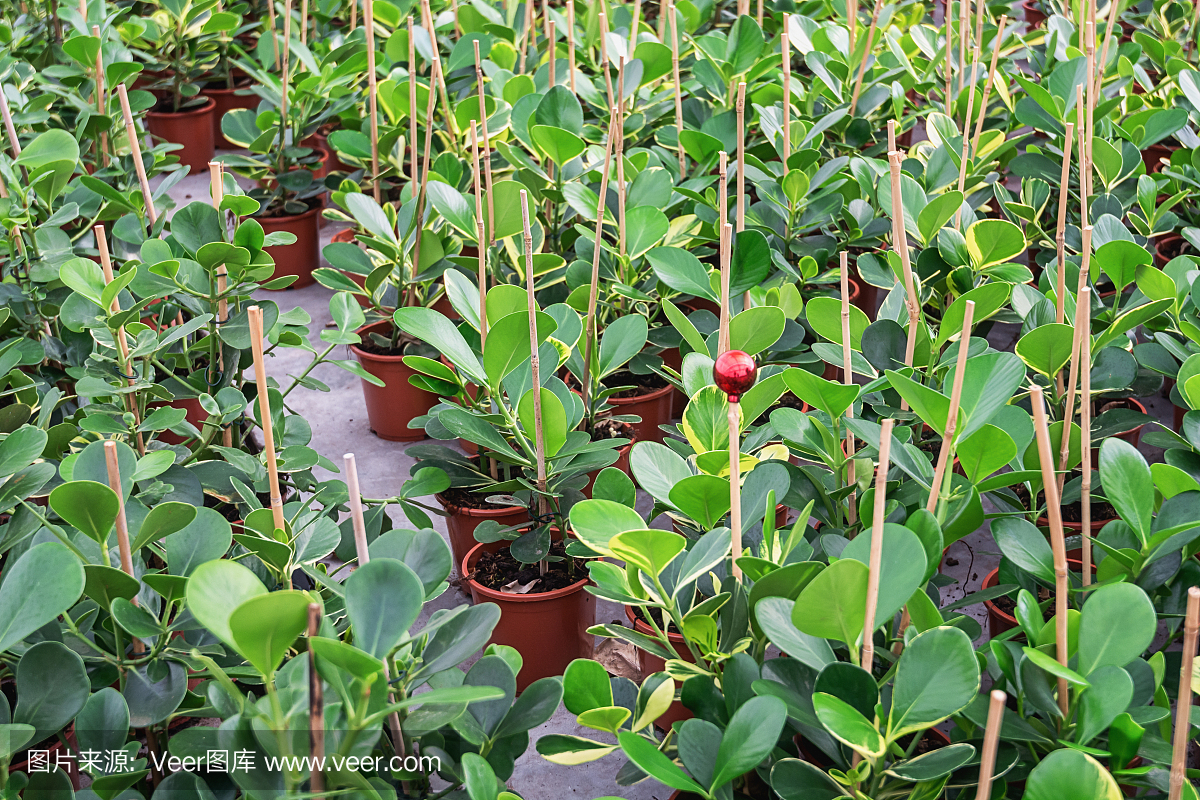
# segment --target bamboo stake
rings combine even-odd
[[[324,776],[318,765],[324,763],[325,747],[323,683],[317,668],[315,651],[309,646],[308,651],[309,695],[309,746],[311,759],[310,792],[318,796],[325,789]],[[321,622],[321,606],[316,602],[308,604],[307,637],[310,642],[318,636]]]
[[[757,4],[756,15],[758,25],[762,27],[764,19],[764,5],[763,0],[757,0]]]
[[[842,376],[844,385],[848,386],[853,385],[852,356],[850,325],[848,270],[848,252],[844,250],[840,254],[841,323],[843,366]],[[853,525],[857,519],[857,512],[854,488],[856,482],[853,458],[856,448],[853,432],[847,431],[847,454],[851,459],[848,466],[847,481],[851,488],[848,505],[848,524]],[[852,403],[845,413],[847,418],[853,417],[854,411]]]
[[[1030,391],[1048,517],[1050,522],[1056,589],[1055,607],[1056,637],[1056,658],[1061,665],[1068,666],[1068,587],[1066,554],[1060,503],[1057,491],[1050,437],[1042,387],[1034,386]],[[1058,682],[1058,704],[1065,717],[1068,709],[1069,689],[1066,679],[1059,677]]]
[[[555,23],[547,14],[547,42],[548,64],[548,85],[552,88],[557,85],[556,74],[556,62]]]
[[[1077,301],[1082,307],[1080,326],[1083,332],[1081,340],[1082,353],[1081,366],[1081,423],[1082,464],[1081,501],[1083,586],[1090,586],[1092,573],[1091,502],[1092,473],[1091,424],[1092,408],[1090,375],[1092,347],[1091,338],[1091,288],[1083,288]]]
[[[482,190],[479,160],[477,126],[473,121],[470,127],[473,181],[475,197],[475,209],[478,261],[479,312],[480,322],[481,351],[486,345],[488,323],[486,309],[487,281],[486,249],[482,202]]]
[[[350,14],[349,29],[351,34],[357,29],[357,22],[358,0],[350,0]]]
[[[679,64],[680,56],[680,47],[677,22],[674,4],[668,2],[667,11],[670,17],[672,60],[672,70],[674,90],[674,100],[677,137],[677,146],[680,178],[682,182],[686,173],[685,152],[680,136],[683,129],[683,122],[681,84]],[[785,77],[785,88],[787,83]]]
[[[1084,103],[1083,86],[1076,86],[1077,109],[1077,120],[1075,130],[1079,141],[1077,145],[1080,165],[1081,226],[1089,224],[1089,217],[1088,198],[1091,193],[1091,183],[1090,164],[1087,156],[1085,111]]]
[[[728,155],[723,149],[719,154],[718,199],[718,231],[719,235],[723,235],[724,227],[727,221],[728,211],[728,187],[727,183],[728,165]]]
[[[626,62],[624,57],[620,57],[618,63],[618,83],[620,87],[621,96],[615,106],[617,123],[616,127],[617,137],[615,148],[617,164],[618,224],[619,246],[619,252],[622,257],[626,254],[626,188],[624,164],[624,114],[623,99],[624,75]]]
[[[104,115],[107,107],[105,74],[103,60],[103,39],[97,52],[96,61],[96,86],[95,97],[98,114]],[[100,134],[99,147],[99,153],[102,165],[107,166],[109,162],[108,157],[108,132],[103,130]],[[99,25],[92,25],[92,35],[98,39],[102,38]],[[86,8],[84,8],[85,20],[86,22]],[[81,0],[81,6],[84,6],[84,0]]]
[[[115,278],[103,225],[95,225],[94,234],[101,262],[101,266],[106,286]],[[130,353],[124,324],[118,328],[115,339],[118,347],[120,369],[127,383],[131,388],[136,382],[136,378],[129,377],[131,373]],[[133,414],[135,425],[141,425],[141,416],[138,409],[136,399],[132,394],[126,394],[123,401],[127,409]],[[137,431],[136,440],[139,455],[144,456],[146,452],[142,431]],[[110,306],[110,313],[115,314],[121,312],[119,298],[114,297]]]
[[[527,192],[521,189],[521,206],[524,236],[525,262],[531,355],[531,364],[533,395],[535,449],[537,476],[539,514],[545,515],[547,511],[546,488],[546,467],[542,418],[540,369],[536,323],[537,308],[534,290],[534,273],[532,250],[533,245],[530,225]],[[545,573],[545,562],[541,562],[541,573]]]
[[[736,231],[740,232],[745,229],[745,121],[744,116],[746,83],[740,81],[738,85],[736,104],[737,123],[737,192]]]
[[[300,15],[300,37],[301,43],[307,46],[308,10],[308,0],[301,0]]]
[[[1066,122],[1062,167],[1059,188],[1060,193],[1056,231],[1057,262],[1056,309],[1056,322],[1060,324],[1065,321],[1065,232],[1070,168],[1074,129],[1074,123]]]
[[[929,498],[925,510],[935,514],[943,488],[943,483],[947,477],[947,467],[952,446],[952,441],[955,433],[967,358],[969,350],[975,303],[968,300],[965,305],[963,323],[960,336],[955,371],[949,404],[947,421],[940,447]]]
[[[731,314],[730,309],[731,300],[730,295],[730,279],[732,239],[733,234],[732,227],[729,223],[725,223],[722,227],[720,239],[720,279],[721,287],[718,346],[720,354],[730,349],[729,330]]]
[[[609,132],[607,137],[603,170],[601,178],[593,252],[593,256],[586,325],[586,338],[583,380],[583,399],[586,413],[590,414],[590,401],[591,389],[590,385],[591,367],[597,333],[596,328],[596,310],[598,299],[599,269],[602,233],[615,131],[616,109],[610,109]]]
[[[269,24],[272,42],[274,62],[274,69],[280,70],[280,54],[277,30],[277,24],[274,5],[274,0],[268,0],[267,4],[268,8]],[[370,0],[364,0],[366,3]]]
[[[670,4],[670,0],[659,0],[659,12],[657,34],[660,41],[666,42],[666,33],[667,15]]]
[[[1091,245],[1093,230],[1092,226],[1083,226],[1082,265],[1078,281],[1076,319],[1074,327],[1066,404],[1062,419],[1066,427],[1073,420],[1077,384],[1082,370],[1090,371],[1090,362],[1082,361],[1081,342],[1085,334],[1082,316],[1086,305],[1090,304],[1090,291],[1088,285],[1088,273],[1090,269]],[[1064,434],[1060,448],[1058,491],[1061,496],[1064,487],[1069,454],[1070,437]]]
[[[991,88],[997,76],[997,65],[1005,27],[1008,20],[1007,15],[1003,15],[1000,20],[995,38],[993,42],[993,51],[988,74],[986,79],[979,110],[977,122],[972,140],[972,152],[977,152],[978,145],[986,115]]]
[[[373,0],[364,0],[364,21],[368,66],[368,99],[369,103],[373,194],[376,203],[382,203],[382,197],[380,181],[378,119],[377,79],[373,11]],[[412,21],[410,16],[408,30],[409,52],[410,57],[408,66],[410,85],[410,100],[415,92],[416,77],[414,52],[415,46],[412,31]],[[415,117],[415,101],[410,107],[410,113]],[[415,166],[415,151],[416,145],[415,140],[412,145]]]
[[[634,7],[629,35],[629,41],[626,56],[626,60],[633,60],[637,42],[637,38],[640,21],[642,0],[634,0]]]
[[[88,14],[87,11],[87,4],[86,0],[79,0],[79,12],[83,20],[84,24],[84,29],[88,28],[87,27]]]
[[[0,85],[0,114],[2,117],[14,158],[19,157],[22,151],[6,96],[3,91],[3,87]]]
[[[575,23],[574,0],[567,0],[566,6],[567,12],[567,22],[568,28],[567,35],[569,78],[569,83],[572,94],[577,94],[576,79],[575,73],[576,69],[575,64],[576,60],[575,49]]]
[[[142,143],[138,142],[138,134],[137,127],[133,125],[133,113],[130,109],[130,96],[125,88],[125,84],[119,83],[116,87],[116,96],[120,97],[121,103],[121,115],[125,117],[125,135],[130,141],[130,148],[133,159],[133,168],[138,170],[138,184],[142,185],[142,200],[145,207],[146,215],[150,220],[150,227],[153,228],[158,219],[154,207],[154,194],[150,194],[150,181],[146,176],[146,167],[142,160]],[[0,91],[0,97],[5,96]]]
[[[897,121],[893,119],[887,121],[887,127],[888,153],[895,152],[897,151],[896,138],[896,133]]]
[[[847,18],[847,25],[849,40],[849,50],[852,54],[856,48],[857,30],[858,4],[857,0],[847,0],[846,14]]]
[[[879,16],[883,6],[883,0],[876,0],[873,8],[871,24],[868,29],[868,34],[863,58],[860,63],[853,91],[850,107],[850,117],[854,116],[865,73],[870,56]]]
[[[462,30],[459,18],[459,12],[457,0],[451,0],[451,5],[454,21],[455,34],[457,38],[461,38],[462,34]]]
[[[484,85],[478,41],[473,42],[478,93],[479,113],[482,135],[482,156],[484,164],[486,181],[489,247],[494,241],[494,206],[492,194],[493,186],[489,132],[484,93]]]
[[[953,23],[952,0],[944,0],[944,10],[943,19],[946,30],[945,55],[944,71],[945,75],[945,112],[946,116],[952,116],[952,105],[953,101],[952,86],[953,58]]]
[[[920,306],[917,296],[911,268],[910,258],[903,218],[903,205],[900,180],[902,157],[900,153],[892,151],[889,155],[893,220],[893,248],[899,252],[906,292],[909,321],[909,327],[906,347],[905,364],[910,367],[913,362],[920,311]],[[902,402],[902,410],[907,410],[907,403]]]
[[[109,487],[117,497],[118,507],[115,523],[121,570],[131,577],[137,579],[134,571],[123,489],[115,440],[108,440],[103,443]],[[139,654],[144,652],[144,643],[138,638],[132,637],[133,652]],[[131,601],[134,606],[139,605],[136,595]]]
[[[981,53],[981,35],[977,35],[972,55],[971,69],[968,78],[968,103],[962,129],[963,140],[958,187],[960,193],[964,192],[968,160],[971,152],[968,148],[969,141],[967,135],[973,113],[976,87],[976,75]],[[977,6],[980,10],[977,34],[981,34],[983,1],[981,0]],[[962,207],[961,203],[956,213],[956,227],[961,227],[962,217]]]
[[[217,210],[220,220],[220,228],[223,241],[227,239],[227,224],[224,213],[220,209],[224,194],[223,187],[223,165],[218,162],[209,162],[210,178],[210,188],[213,206]],[[217,267],[216,286],[218,297],[218,320],[221,325],[228,319],[228,300],[224,297],[227,287],[227,266],[222,264]],[[222,444],[226,447],[232,447],[232,428],[227,424],[222,426]],[[218,344],[218,365],[223,377],[225,370],[225,357],[223,348]]]
[[[432,67],[430,92],[428,96],[425,135],[424,150],[414,222],[415,230],[415,240],[413,248],[412,264],[414,283],[413,291],[408,292],[408,299],[412,300],[415,290],[415,278],[420,270],[420,257],[423,228],[424,205],[427,189],[432,145],[433,117],[432,117],[436,95],[432,88],[440,69],[440,61],[434,61]]]
[[[457,140],[459,134],[456,119],[452,112],[445,80],[444,70],[441,66],[440,49],[436,35],[429,0],[422,0],[421,6],[422,16],[427,33],[430,39],[433,58],[433,62],[437,69],[434,73],[436,80],[431,85],[431,90],[436,86],[446,117],[446,125],[453,139]]]
[[[968,40],[970,32],[969,23],[971,12],[971,0],[960,0],[959,32],[958,43],[959,52],[958,57],[959,68],[957,86],[957,94],[961,95],[964,88],[965,70]]]
[[[1186,778],[1187,752],[1191,725],[1193,669],[1200,623],[1200,587],[1192,586],[1188,590],[1181,665],[1176,706],[1176,714],[1173,735],[1173,751],[1169,785],[1169,800],[1181,800],[1183,782]]]
[[[1094,1],[1087,4],[1093,17],[1087,22],[1086,31],[1087,97],[1085,144],[1088,162],[1091,163],[1093,154],[1094,124],[1094,112],[1096,88],[1095,73],[1095,42]],[[1091,187],[1089,182],[1089,195]]]
[[[1111,0],[1110,4],[1105,36],[1100,59],[1097,66],[1098,71],[1097,80],[1101,86],[1107,70],[1107,57],[1109,48],[1109,44],[1113,36],[1115,22],[1122,12],[1122,4],[1121,0]]]
[[[260,416],[260,423],[263,432],[264,446],[263,450],[267,464],[270,498],[270,503],[275,530],[285,530],[285,521],[279,484],[273,427],[263,350],[263,315],[260,307],[256,305],[248,307],[248,316]],[[288,575],[288,584],[291,585],[291,579]]]
[[[348,503],[351,517],[358,563],[359,567],[366,565],[370,560],[360,486],[354,453],[344,454],[344,462],[349,499]],[[392,734],[393,746],[396,752],[403,757],[406,753],[406,748],[402,733],[398,712],[393,711],[388,717],[389,728]],[[384,659],[384,677],[390,687],[390,668],[389,659]],[[401,781],[403,792],[407,795],[409,785],[407,781]],[[388,695],[389,703],[394,701],[394,693],[389,689]]]
[[[781,58],[783,73],[783,80],[782,84],[784,100],[783,105],[783,161],[784,173],[786,174],[790,157],[790,151],[791,79],[791,64],[790,43],[788,29],[790,15],[785,13],[783,17],[783,27],[781,35]]]
[[[599,15],[600,39],[599,37],[600,60],[601,71],[603,72],[605,79],[608,103],[609,108],[612,109],[614,105],[614,93],[611,75],[609,69],[609,61],[607,51],[607,43],[608,25],[606,13],[602,12]]]
[[[731,571],[736,582],[742,583],[743,571],[737,563],[743,549],[740,488],[740,395],[727,395],[727,413],[729,448],[730,487]]]
[[[874,643],[873,636],[876,625],[876,615],[882,563],[882,544],[886,506],[886,489],[887,477],[890,466],[890,449],[894,419],[882,419],[877,472],[876,476],[869,562],[869,570],[861,656],[861,667],[871,674],[874,658]]]
[[[289,65],[290,55],[290,44],[292,0],[285,0],[284,11],[284,27],[281,84],[281,118],[285,127],[287,126],[288,112],[288,101],[290,78],[290,69]],[[286,141],[280,141],[280,147],[286,146]]]
[[[518,42],[518,75],[524,72],[528,44],[533,24],[533,4],[536,0],[525,0],[525,5],[524,24]]]
[[[996,755],[1007,695],[1004,691],[994,690],[990,694],[990,701],[983,745],[981,752],[981,760],[976,800],[989,800],[991,793],[991,786],[993,778]]]

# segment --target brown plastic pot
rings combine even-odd
[[[1169,233],[1155,239],[1155,263],[1160,268],[1165,267],[1174,257],[1178,256],[1185,242],[1181,234],[1175,233]]]
[[[1034,30],[1042,26],[1046,20],[1046,16],[1040,8],[1038,0],[1022,0],[1021,6],[1024,11],[1025,20],[1030,31]]]
[[[277,245],[264,248],[276,263],[273,278],[295,275],[298,279],[287,288],[302,288],[316,282],[311,273],[319,266],[320,250],[318,221],[321,207],[317,206],[299,215],[268,217],[255,217],[266,233],[282,231],[293,233],[297,239],[295,243],[288,245]]]
[[[984,600],[988,618],[989,636],[993,638],[1007,631],[1015,629],[1019,626],[1016,618],[1001,609],[991,600]],[[998,585],[998,566],[986,575],[981,585],[981,591]],[[1067,557],[1068,571],[1082,572],[1082,561],[1075,558]],[[1092,564],[1092,572],[1096,573],[1096,565]],[[1069,551],[1077,554],[1080,551]]]
[[[238,149],[237,145],[227,140],[221,130],[222,120],[227,112],[239,109],[257,109],[260,98],[253,93],[245,94],[237,94],[252,84],[248,79],[241,82],[232,89],[224,87],[213,87],[204,89],[204,95],[210,98],[215,104],[213,119],[213,132],[215,147],[222,149]]]
[[[201,406],[198,398],[177,398],[168,403],[152,404],[152,407],[165,406],[186,410],[186,420],[203,433],[203,427],[209,415]],[[172,445],[182,445],[187,439],[168,430],[160,431],[156,438],[160,441]]]
[[[474,533],[479,524],[486,520],[492,520],[503,526],[513,526],[529,521],[528,509],[521,506],[483,509],[454,506],[447,502],[440,493],[434,496],[448,514],[447,526],[454,565],[459,566],[477,543],[474,537]],[[496,549],[505,544],[498,541]]]
[[[66,765],[64,771],[67,775],[73,788],[78,792],[81,788],[81,776],[76,758],[73,752],[78,750],[73,722],[64,730],[64,737],[71,747],[66,746],[62,740],[56,738],[54,742],[45,748],[48,752],[46,756],[47,762],[52,772],[60,760]],[[14,760],[9,768],[9,772],[18,772],[29,774],[29,749],[15,755]]]
[[[511,646],[522,655],[523,666],[517,678],[517,693],[521,692],[537,679],[562,675],[570,663],[577,658],[592,659],[594,637],[586,631],[595,621],[595,597],[584,589],[591,582],[585,577],[570,586],[547,593],[518,595],[499,592],[485,587],[470,578],[464,579],[474,603],[493,602],[501,608],[501,616],[489,639],[489,643]],[[464,576],[470,575],[484,550],[482,544],[473,547],[462,563],[461,571]]]
[[[664,714],[657,719],[655,724],[663,730],[670,728],[675,722],[690,719],[695,715],[676,699]],[[665,660],[637,647],[638,666],[643,678],[653,673],[665,671]],[[667,632],[668,639],[680,659],[694,664],[695,660],[682,634]],[[631,606],[625,606],[625,613],[633,629],[637,632],[650,637],[655,636],[652,628],[635,614]]]
[[[617,415],[637,415],[641,417],[641,422],[631,423],[635,440],[662,442],[666,436],[659,426],[669,423],[672,418],[672,413],[674,386],[668,385],[649,393],[629,398],[609,397],[607,402],[613,406]]]
[[[1172,153],[1179,147],[1165,145],[1161,143],[1151,145],[1141,151],[1143,162],[1146,168],[1147,173],[1156,173],[1162,171],[1165,167],[1164,161],[1169,163]]]
[[[632,447],[638,440],[635,439],[628,444],[620,448],[618,452],[618,459],[610,467],[618,469],[632,477],[629,461],[629,457]],[[596,470],[588,474],[588,482],[582,491],[583,495],[588,499],[592,499],[592,491],[595,481],[601,470]]]
[[[192,175],[207,169],[207,164],[213,159],[215,148],[213,117],[216,105],[210,97],[204,104],[196,108],[177,112],[159,112],[151,111],[147,113],[147,127],[152,135],[183,146],[181,150],[174,151],[182,164],[190,167]]]
[[[408,428],[409,420],[427,413],[438,400],[437,396],[416,387],[409,382],[409,377],[418,374],[403,363],[402,356],[372,354],[355,345],[350,345],[351,351],[366,371],[384,381],[385,386],[377,386],[362,379],[362,383],[370,428],[377,437],[390,441],[417,441],[425,438],[425,430]],[[389,332],[392,324],[390,320],[383,320],[358,330],[359,334],[365,339],[368,333],[373,332],[383,335]]]

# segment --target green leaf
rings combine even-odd
[[[424,308],[406,307],[397,310],[394,315],[394,323],[403,331],[437,348],[460,372],[478,384],[486,383],[486,376],[476,355],[458,330],[446,317],[431,309]]]
[[[60,485],[52,491],[49,498],[50,506],[59,517],[103,546],[111,533],[119,511],[119,497],[106,485],[91,481],[72,481]]]
[[[1008,433],[994,425],[986,424],[956,444],[956,454],[968,480],[975,484],[993,474],[1010,462],[1018,455],[1016,444]]]
[[[788,388],[798,397],[810,405],[823,411],[833,418],[839,418],[852,406],[858,395],[858,387],[854,385],[846,385],[829,381],[800,368],[789,368],[783,374]]]
[[[1052,550],[1044,534],[1028,520],[1018,517],[1004,517],[993,521],[992,530],[993,536],[1003,555],[1017,566],[1048,584],[1054,584],[1055,578]]]
[[[1078,640],[1078,671],[1085,676],[1102,667],[1109,665],[1123,667],[1141,655],[1153,642],[1157,621],[1153,605],[1143,590],[1134,584],[1118,583],[1095,590],[1084,605],[1080,618]]]
[[[1123,440],[1115,437],[1105,440],[1100,448],[1099,461],[1100,475],[1106,498],[1124,522],[1132,528],[1144,544],[1149,540],[1155,499],[1153,478],[1148,464],[1137,448]]]
[[[978,693],[980,684],[980,671],[970,639],[960,628],[938,627],[917,635],[903,651],[897,669],[888,724],[888,740],[894,741],[905,734],[933,726],[966,707]]]
[[[1073,749],[1054,750],[1032,770],[1026,784],[1024,800],[1120,800],[1123,796],[1115,779],[1104,767],[1089,755]]]
[[[523,310],[504,316],[489,330],[483,357],[486,376],[482,382],[497,389],[502,380],[524,362],[529,361],[531,350],[529,313]],[[535,313],[537,342],[539,347],[556,329],[557,325],[550,315],[539,311]],[[434,341],[435,346],[442,346]]]
[[[568,434],[566,413],[561,401],[549,388],[541,387],[538,391],[540,398],[543,444],[546,457],[552,457],[560,451],[565,443]],[[533,442],[535,438],[534,390],[531,388],[521,399],[518,405],[518,415],[527,437]]]
[[[560,168],[577,157],[585,150],[586,146],[582,139],[574,134],[560,128],[544,125],[533,125],[530,134],[535,145]]]
[[[733,715],[723,733],[714,766],[711,787],[714,790],[753,770],[766,759],[775,747],[787,720],[787,710],[783,701],[778,698],[769,696],[756,696],[746,701]]]
[[[422,583],[414,571],[402,562],[389,558],[374,558],[353,572],[344,582],[346,610],[354,630],[354,645],[377,659],[384,659],[407,634],[421,610],[425,595]]]
[[[308,608],[312,600],[305,592],[284,590],[252,597],[242,603],[232,612],[228,624],[237,650],[264,676],[272,675],[295,640],[307,628]]]
[[[796,600],[791,620],[801,632],[823,639],[835,639],[853,647],[862,634],[865,615],[866,596],[869,570],[866,565],[851,558],[833,562],[812,580]]]
[[[1076,743],[1086,745],[1109,728],[1117,717],[1127,709],[1133,697],[1134,685],[1129,673],[1120,667],[1108,666],[1094,671],[1088,678],[1090,686],[1084,689],[1078,699],[1078,721],[1074,738]]]
[[[625,731],[618,734],[618,741],[628,759],[649,776],[670,787],[678,790],[704,794],[705,790],[693,780],[648,740],[637,734]]]
[[[4,652],[38,629],[50,623],[73,606],[81,595],[84,585],[84,569],[78,558],[64,545],[57,542],[45,542],[32,547],[14,562],[10,550],[9,559],[5,566],[4,580],[0,587],[0,653]]]
[[[963,193],[956,191],[950,191],[932,198],[929,202],[920,212],[918,216],[917,225],[923,244],[928,245],[945,224],[951,219],[962,205],[964,198]]]
[[[818,692],[812,696],[813,706],[822,724],[830,734],[863,756],[874,759],[883,755],[887,746],[882,737],[871,722],[866,719],[859,711],[849,704],[830,694]]]
[[[191,574],[187,589],[187,607],[195,618],[220,640],[236,650],[237,646],[230,626],[230,618],[243,602],[255,597],[267,594],[267,589],[249,569],[236,562],[224,560],[215,560],[201,564]]]
[[[1035,328],[1022,336],[1015,346],[1015,352],[1027,366],[1052,380],[1070,360],[1073,341],[1073,327],[1064,323],[1049,323]]]
[[[840,346],[842,345],[841,302],[838,298],[824,297],[816,297],[809,302],[805,309],[806,317],[810,325],[818,335]],[[849,305],[851,349],[861,351],[861,341],[864,332],[870,324],[870,319],[857,306]]]
[[[576,659],[568,665],[563,677],[564,694],[563,703],[567,710],[577,715],[593,709],[609,707],[613,705],[613,695],[609,676],[602,665],[592,659]]]
[[[650,575],[657,576],[685,549],[685,541],[682,535],[673,532],[653,529],[644,529],[624,532],[613,537],[610,541],[610,548],[614,556],[634,566]]]
[[[612,537],[623,532],[644,529],[646,524],[639,513],[631,507],[605,499],[587,499],[573,505],[570,510],[569,515],[571,526],[577,537],[595,551],[610,556],[609,544]]]
[[[185,503],[177,502],[163,502],[151,509],[142,522],[130,550],[135,552],[145,546],[181,530],[192,523],[198,513],[196,507]]]
[[[775,344],[784,333],[786,323],[786,319],[781,309],[776,306],[761,306],[747,309],[732,317],[729,324],[730,349],[742,350],[752,356],[766,350]]]
[[[720,302],[709,283],[708,272],[698,258],[686,250],[675,247],[658,247],[647,251],[646,257],[659,280],[675,291],[707,299],[713,302]]]
[[[912,410],[927,425],[935,431],[944,431],[948,422],[950,400],[947,396],[898,372],[887,370],[886,375],[891,385],[909,405]]]
[[[969,226],[966,233],[966,245],[974,267],[978,271],[994,265],[1003,263],[1023,252],[1026,246],[1025,238],[1018,226],[1006,220],[982,219]]]

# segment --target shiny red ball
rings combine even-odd
[[[717,386],[729,396],[730,402],[737,402],[741,395],[751,388],[756,381],[757,371],[754,358],[741,350],[730,350],[719,356],[714,365],[714,380]]]

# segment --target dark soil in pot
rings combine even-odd
[[[494,591],[512,591],[514,584],[523,587],[535,583],[528,593],[544,593],[566,588],[571,586],[587,575],[586,561],[570,558],[565,555],[565,542],[559,541],[551,544],[549,557],[559,559],[548,561],[545,573],[541,573],[538,564],[522,564],[512,557],[507,547],[493,553],[484,552],[476,562],[474,571],[467,577]]]
[[[456,570],[461,564],[463,559],[478,543],[474,537],[475,530],[484,520],[492,520],[505,527],[521,524],[529,520],[528,509],[522,506],[500,506],[487,501],[487,493],[470,491],[464,488],[452,487],[435,496],[447,513],[447,529]],[[497,541],[491,549],[499,549],[505,543]]]

